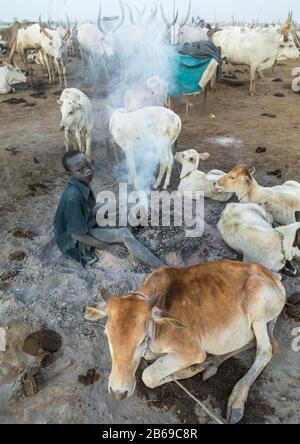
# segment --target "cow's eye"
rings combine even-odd
[[[233,176],[228,176],[230,180],[234,180],[236,178]]]
[[[73,115],[75,113],[72,111],[68,113],[70,114],[68,115]]]

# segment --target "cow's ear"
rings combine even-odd
[[[107,305],[104,301],[104,303],[99,304],[95,307],[89,306],[90,307],[86,307],[85,314],[85,318],[86,320],[91,322],[95,322],[101,319],[103,319],[107,317]]]
[[[153,319],[155,323],[160,324],[167,323],[165,324],[170,324],[177,328],[183,329],[188,327],[180,321],[170,316],[170,314],[157,308],[154,308],[152,312],[152,319]]]
[[[299,222],[300,224],[300,211],[299,211],[295,212],[296,223],[297,222]]]
[[[293,246],[294,248],[298,248],[300,251],[300,228],[299,228],[296,233],[295,241],[294,242]]]
[[[205,161],[209,159],[210,158],[210,154],[208,153],[201,153],[200,155],[200,159],[203,161]]]

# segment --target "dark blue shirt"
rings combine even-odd
[[[80,263],[85,267],[98,259],[93,248],[85,245],[77,241],[72,237],[75,235],[81,235],[88,234],[89,230],[95,226],[95,219],[93,214],[93,210],[96,204],[95,197],[89,185],[84,184],[72,177],[66,186],[60,200],[55,217],[54,224],[54,236],[58,246],[63,255],[71,258]]]

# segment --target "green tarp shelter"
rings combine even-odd
[[[199,84],[199,82],[211,63],[212,57],[202,58],[198,58],[188,55],[182,55],[177,53],[169,56],[169,68],[170,76],[168,80],[169,84],[169,91],[168,93],[169,97],[173,97],[188,94],[202,93],[202,89]]]

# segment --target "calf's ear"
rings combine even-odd
[[[200,159],[204,161],[208,160],[210,158],[210,154],[208,153],[201,153],[200,155]]]
[[[295,213],[296,222],[300,222],[300,211],[298,211],[296,212]]]
[[[294,248],[298,248],[300,251],[300,228],[299,228],[296,233],[295,241],[294,242],[293,246]]]
[[[85,314],[85,318],[86,320],[91,322],[95,322],[101,319],[103,319],[107,317],[107,304],[105,303],[101,303],[103,304],[99,304],[95,307],[90,307],[92,306],[86,307]]]
[[[170,316],[170,314],[164,311],[155,308],[152,313],[152,318],[157,324],[161,324],[165,323],[170,324],[177,328],[183,329],[188,327],[180,321]]]

